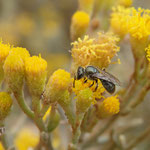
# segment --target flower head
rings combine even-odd
[[[131,34],[129,35],[135,39],[140,40],[147,38],[150,34],[150,10],[138,8],[137,11],[134,7],[130,8],[126,8],[118,6],[118,7],[113,9],[113,12],[111,18],[111,25],[115,32],[122,33],[122,34],[129,33]]]
[[[123,6],[119,6],[117,7],[113,7],[110,21],[112,29],[114,32],[122,37],[126,34],[128,33],[128,25],[127,27],[128,22],[128,18],[130,13],[130,9],[122,7]]]
[[[93,91],[92,97],[92,101],[93,105],[96,101],[95,99],[99,99],[103,98],[103,95],[101,94],[103,94],[105,90],[103,86],[99,80],[98,83],[98,87],[96,91],[94,93],[93,90],[94,92],[95,88],[96,84],[95,84],[91,87],[90,88],[88,87],[94,82],[90,80],[87,80],[86,84],[85,82],[84,84],[84,79],[80,79],[82,80],[76,80],[75,83],[75,88],[74,86],[73,90],[76,96],[78,96],[80,92],[81,91],[88,88],[89,88],[89,89],[92,93]]]
[[[3,44],[1,40],[0,43],[0,65],[2,62],[3,64],[6,58],[9,54],[11,48],[9,44]]]
[[[90,18],[88,14],[86,12],[82,11],[77,11],[77,13],[76,11],[72,17],[71,28],[71,36],[73,40],[75,40],[79,37],[83,36],[86,31],[87,28],[89,24]]]
[[[98,110],[97,114],[99,118],[103,118],[111,116],[117,114],[120,110],[120,103],[118,98],[116,97],[118,96],[112,96],[110,97],[106,97],[108,98],[104,99],[104,101],[98,105]]]
[[[22,59],[19,55],[10,54],[6,59],[4,65],[4,70],[5,78],[7,82],[8,83],[10,88],[14,91],[17,91],[21,89],[23,85],[24,69],[24,63]]]
[[[4,92],[0,92],[0,121],[2,121],[8,114],[11,108],[12,104],[12,99],[8,93]]]
[[[25,60],[25,73],[28,86],[31,93],[32,94],[39,95],[43,92],[46,80],[47,74],[47,63],[43,58],[42,60],[41,56],[37,57],[39,56],[34,56],[32,57],[27,57]]]
[[[25,58],[30,56],[30,55],[27,49],[25,48],[19,47],[16,47],[12,48],[10,53],[15,55],[19,55],[23,60],[24,62],[25,60]]]
[[[111,60],[116,54],[119,50],[119,47],[116,45],[119,40],[118,38],[111,33],[99,33],[99,35],[97,39],[91,39],[87,36],[86,35],[82,41],[79,37],[78,41],[73,42],[72,45],[73,45],[72,52],[71,50],[73,61],[76,69],[79,66],[83,66],[92,65],[100,68],[104,68],[108,67],[108,65],[112,63]]]
[[[14,141],[16,146],[18,150],[27,150],[31,148],[35,148],[37,145],[39,141],[39,136],[34,133],[31,129],[30,129],[25,128],[21,130],[15,139],[15,141]]]
[[[76,107],[77,114],[78,113],[85,113],[89,107],[90,107],[93,102],[93,92],[88,88],[81,90],[77,96]]]
[[[68,101],[69,95],[68,88],[69,90],[71,83],[72,85],[72,80],[69,72],[66,72],[66,71],[62,69],[59,69],[55,71],[49,79],[48,84],[47,82],[46,88],[44,94],[47,98],[51,100],[51,102],[53,102],[57,100],[58,101],[62,101],[60,102],[64,101],[62,102],[67,103],[70,101]]]

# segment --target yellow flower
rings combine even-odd
[[[10,50],[10,45],[8,44],[3,44],[1,40],[0,43],[0,84],[4,77],[3,65],[6,58],[9,54]]]
[[[150,45],[147,45],[149,46],[145,48],[146,53],[146,57],[149,62],[150,62]]]
[[[73,47],[71,53],[72,53],[73,63],[75,69],[79,66],[83,66],[92,65],[100,68],[104,68],[108,67],[108,65],[112,63],[111,60],[116,54],[119,50],[119,47],[116,45],[119,40],[118,38],[111,33],[99,33],[99,35],[97,39],[89,39],[88,35],[87,37],[86,35],[82,41],[79,37],[78,41],[76,41],[72,43]]]
[[[101,94],[103,94],[105,90],[103,86],[99,80],[98,81],[98,87],[96,91],[95,92],[92,91],[96,90],[95,89],[96,84],[95,84],[91,87],[89,88],[89,86],[94,82],[91,80],[87,80],[86,84],[85,82],[84,84],[84,79],[80,79],[82,80],[76,80],[75,83],[75,87],[73,88],[73,92],[74,91],[76,96],[79,95],[80,91],[81,91],[88,88],[91,90],[89,91],[93,92],[93,93],[92,96],[92,101],[93,105],[96,101],[95,99],[99,99],[103,98],[103,95]]]
[[[111,19],[110,18],[111,27],[114,32],[122,37],[126,34],[128,33],[128,25],[127,27],[128,22],[128,18],[130,13],[130,9],[122,7],[123,6],[119,6],[117,7],[115,9],[115,6],[112,10]]]
[[[11,108],[12,104],[12,99],[8,93],[4,92],[0,92],[0,120],[1,122],[4,118],[5,120],[5,118],[8,114]]]
[[[150,10],[146,9],[144,9],[138,8],[137,11],[134,7],[130,8],[126,8],[118,6],[118,7],[113,9],[113,11],[111,19],[111,25],[115,32],[122,33],[122,34],[129,33],[130,33],[131,37],[138,40],[147,39],[150,34]],[[118,30],[117,28],[118,26]]]
[[[0,64],[4,62],[6,58],[9,54],[11,48],[9,44],[3,44],[1,40],[0,43]]]
[[[9,86],[13,91],[17,91],[21,89],[23,85],[24,71],[24,63],[22,59],[19,55],[10,54],[6,59],[4,65],[4,70],[5,78]]]
[[[76,109],[77,113],[85,113],[90,106],[92,105],[93,101],[93,92],[88,88],[82,90],[78,93],[77,98],[76,105]]]
[[[117,99],[117,94],[116,96],[106,97],[108,98],[104,99],[104,101],[98,105],[98,110],[97,114],[99,118],[103,118],[111,116],[117,114],[120,110],[120,103],[118,97]]]
[[[25,60],[25,58],[30,56],[30,55],[27,49],[26,48],[18,47],[14,47],[13,49],[12,47],[10,54],[19,55],[23,60],[24,62]]]
[[[0,150],[4,150],[4,149],[1,142],[0,143]]]
[[[39,141],[39,136],[34,133],[34,132],[30,129],[25,128],[21,130],[15,139],[15,142],[14,140],[17,149],[20,150],[29,150],[31,148],[35,148]]]
[[[69,103],[71,101],[67,98],[69,98],[69,94],[68,90],[70,87],[72,83],[72,80],[69,72],[66,72],[66,71],[62,69],[59,69],[55,71],[49,79],[48,84],[47,82],[46,88],[44,94],[47,98],[48,99],[52,102],[56,101],[60,101],[65,103]]]
[[[76,11],[72,17],[71,28],[71,34],[72,40],[76,40],[77,38],[83,36],[86,31],[86,30],[88,27],[90,19],[89,15],[85,12],[83,11],[77,11],[77,13]]]
[[[139,40],[141,40],[145,38],[149,38],[148,37],[150,34],[150,10],[149,10],[138,8],[138,10],[134,9],[136,8],[131,8],[131,13],[129,17],[128,27],[130,35],[135,38]]]
[[[42,60],[41,56],[37,57],[39,56],[35,56],[31,57],[27,57],[25,60],[25,70],[26,78],[29,89],[31,93],[32,94],[40,96],[44,89],[45,84],[47,75],[47,63],[43,58]]]

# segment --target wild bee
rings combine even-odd
[[[78,79],[84,78],[84,83],[86,83],[88,79],[91,80],[93,80],[93,83],[88,87],[92,87],[94,84],[94,82],[96,82],[96,86],[94,91],[96,91],[98,87],[98,79],[100,80],[103,86],[110,94],[114,93],[115,89],[116,84],[117,85],[120,86],[121,84],[119,80],[111,74],[105,71],[106,70],[97,69],[96,67],[92,66],[87,66],[86,68],[80,67],[78,67],[77,73],[75,77],[74,76],[74,80],[73,87],[75,87],[75,80],[80,80]]]

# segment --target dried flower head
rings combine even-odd
[[[108,65],[112,63],[111,60],[116,54],[119,50],[119,47],[116,45],[119,40],[119,38],[118,38],[111,33],[99,33],[98,38],[96,39],[91,39],[87,36],[86,35],[82,41],[79,37],[78,41],[73,42],[72,45],[73,45],[71,53],[72,53],[73,62],[76,68],[79,66],[83,66],[92,65],[100,68],[104,68],[108,67]]]
[[[5,120],[5,118],[8,114],[11,108],[12,104],[12,99],[8,93],[4,92],[0,92],[0,120],[1,122],[4,118]]]

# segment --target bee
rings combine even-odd
[[[96,82],[96,86],[94,92],[97,90],[98,86],[98,80],[100,80],[103,86],[106,90],[108,92],[111,94],[113,94],[115,91],[116,85],[119,86],[121,86],[121,84],[119,80],[111,74],[105,71],[105,69],[101,70],[102,69],[97,69],[96,67],[92,66],[88,66],[84,68],[80,66],[79,68],[78,66],[76,77],[75,75],[74,80],[73,87],[75,87],[75,80],[81,80],[79,79],[84,78],[84,83],[86,83],[88,79],[91,80],[93,80],[93,83],[88,87],[92,87]]]

